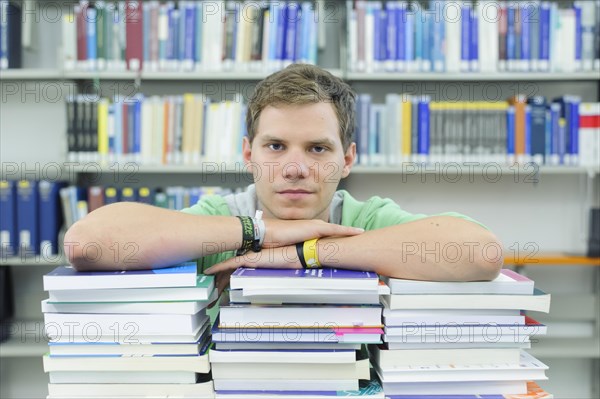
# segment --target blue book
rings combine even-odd
[[[531,4],[521,5],[521,33],[520,37],[521,43],[520,47],[521,49],[521,54],[520,60],[524,70],[529,71],[530,69],[531,52],[530,43],[530,28],[532,19],[537,17],[532,14]]]
[[[516,10],[514,5],[507,5],[507,23],[506,46],[506,53],[508,69],[509,70],[514,67],[514,62],[516,58]]]
[[[87,47],[87,54],[88,64],[92,69],[96,69],[97,55],[97,42],[96,33],[97,13],[97,9],[90,7],[85,8],[86,15],[85,19],[87,24],[87,35],[86,39]]]
[[[406,12],[405,15],[405,50],[405,54],[406,66],[409,71],[414,69],[415,61],[415,49],[414,45],[415,35],[415,17],[414,13],[410,12]]]
[[[461,63],[460,65],[461,71],[468,71],[471,59],[470,54],[470,33],[471,7],[467,4],[463,4],[461,7]]]
[[[397,19],[398,7],[397,3],[393,2],[388,2],[385,4],[387,16],[386,40],[385,57],[390,66],[385,69],[394,70],[395,68],[394,64],[397,59],[398,42],[397,23]]]
[[[43,276],[43,287],[44,291],[81,289],[82,286],[88,289],[136,288],[182,287],[195,287],[197,283],[197,267],[195,262],[185,262],[170,267],[140,270],[128,270],[83,272],[75,270],[72,266],[61,266],[56,268],[51,272]]]
[[[66,185],[58,182],[46,181],[40,181],[38,185],[39,197],[39,212],[40,216],[39,225],[40,254],[45,255],[55,255],[59,253],[58,233],[62,224],[61,203],[59,190]]]
[[[544,158],[545,164],[549,164],[551,159],[552,151],[552,123],[551,112],[548,107],[545,111],[545,153]]]
[[[416,67],[419,72],[422,68],[423,52],[423,15],[420,7],[416,7],[414,15],[414,30],[415,28],[414,37],[414,58],[416,63]]]
[[[541,5],[540,10],[539,43],[539,69],[544,70],[548,70],[549,66],[550,56],[550,6],[548,2],[544,1]]]
[[[559,138],[559,124],[561,109],[561,104],[553,102],[550,106],[551,124],[551,133],[552,137],[551,144],[551,157],[552,163],[556,164],[560,163],[560,159]]]
[[[196,55],[195,52],[196,48],[195,44],[196,36],[195,32],[196,28],[196,19],[195,21],[196,13],[196,6],[192,3],[186,3],[185,8],[185,23],[184,44],[184,59],[189,63],[194,63],[196,59]],[[192,65],[188,65],[191,67]]]
[[[259,287],[282,288],[309,289],[314,288],[322,288],[342,290],[350,290],[357,289],[366,290],[370,289],[374,290],[378,290],[378,275],[372,272],[331,268],[313,269],[270,269],[239,267],[231,276],[230,285],[231,289],[249,289]]]
[[[0,180],[0,256],[15,256],[18,252],[17,216],[16,182],[12,181]]]
[[[137,201],[141,203],[144,203],[152,205],[154,204],[154,190],[147,187],[142,187],[138,189],[137,197]]]
[[[397,47],[396,51],[397,59],[396,57],[397,62],[398,70],[404,71],[406,67],[406,62],[407,58],[406,53],[406,39],[407,31],[406,8],[406,2],[400,2],[397,9],[396,14],[396,30],[397,36],[396,43]]]
[[[507,110],[507,135],[506,152],[509,159],[515,155],[515,110],[514,106],[509,106]]]
[[[129,187],[125,187],[121,189],[121,192],[120,201],[127,202],[136,202],[137,200],[137,194],[133,188]]]
[[[543,164],[545,159],[546,149],[546,130],[547,126],[546,115],[546,99],[542,96],[534,96],[527,99],[530,109],[530,121],[529,121],[531,149],[530,153],[533,157],[533,161],[539,164]],[[527,118],[526,120],[526,133],[527,131]]]
[[[479,25],[478,21],[477,12],[475,9],[472,9],[470,15],[470,45],[469,56],[470,62],[469,69],[472,71],[479,71],[479,45],[478,41],[479,37]]]
[[[582,57],[582,25],[581,21],[582,17],[582,12],[581,5],[575,2],[573,6],[575,17],[575,58],[576,68],[578,71],[581,67]],[[595,18],[598,20],[598,17]]]
[[[426,72],[430,72],[432,68],[433,62],[432,56],[433,42],[433,26],[434,16],[427,12],[422,13],[423,22],[422,43],[422,71]]]
[[[528,156],[532,155],[531,144],[531,129],[532,131],[531,124],[531,106],[526,104],[525,109],[525,144],[524,153],[527,157]]]
[[[181,51],[180,40],[180,36],[181,14],[179,9],[174,9],[172,13],[172,18],[169,23],[172,23],[172,29],[169,30],[170,35],[172,31],[172,37],[171,37],[173,49],[173,60],[176,62],[180,61],[182,57]]]
[[[287,29],[286,25],[287,13],[287,8],[285,4],[277,3],[273,6],[275,7],[275,11],[278,15],[276,29],[271,32],[277,32],[275,39],[275,49],[274,60],[278,63],[282,62],[284,59],[286,40],[286,33]]]
[[[537,0],[530,3],[530,12],[529,37],[530,38],[529,45],[530,49],[531,71],[538,71],[538,66],[540,43],[539,39],[540,21],[541,16],[540,13],[540,4],[539,0]]]
[[[572,96],[570,101],[571,113],[571,122],[569,126],[569,136],[571,159],[572,164],[578,164],[579,162],[579,121],[579,107],[582,99],[576,96]]]
[[[120,201],[117,189],[113,187],[108,187],[105,189],[104,200],[104,204],[106,205],[118,202]]]
[[[203,24],[203,4],[199,2],[195,4],[195,15],[194,19],[195,23],[194,54],[195,55],[194,59],[196,63],[202,63],[202,42],[203,28],[202,30]]]
[[[421,96],[418,105],[418,153],[424,160],[429,154],[430,124],[429,106],[430,102],[430,96]]]
[[[132,151],[135,156],[141,156],[141,147],[142,133],[141,131],[142,127],[141,118],[141,114],[142,104],[144,100],[143,94],[137,94],[134,99],[133,105],[131,104],[133,115],[132,122],[133,120],[133,146]]]
[[[20,180],[17,184],[17,225],[19,248],[19,252],[27,254],[38,254],[39,246],[39,206],[38,185],[37,181]]]
[[[176,41],[175,22],[175,18],[174,14],[178,12],[175,9],[172,3],[167,3],[167,28],[168,36],[167,34],[166,46],[165,57],[168,62],[175,59],[176,46],[175,45]]]
[[[178,60],[182,62],[185,58],[186,40],[187,40],[186,35],[186,8],[181,8],[182,4],[179,4],[179,9],[178,32]],[[193,39],[193,31],[191,37],[189,38]]]
[[[443,53],[443,44],[445,37],[445,22],[443,18],[438,18],[434,15],[432,15],[433,25],[432,56],[433,70],[437,72],[441,72],[445,70],[445,57]],[[433,2],[432,7],[440,3]]]
[[[296,43],[298,23],[299,13],[299,5],[296,3],[288,3],[286,9],[286,31],[285,35],[286,39],[284,49],[284,59],[286,63],[293,62],[296,58]]]
[[[372,98],[370,94],[359,94],[357,102],[357,131],[355,136],[357,143],[357,163],[360,165],[367,165],[369,160],[368,157],[368,143],[369,121]]]

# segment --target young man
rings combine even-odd
[[[78,270],[101,269],[132,269],[160,267],[196,258],[204,273],[217,274],[218,287],[223,288],[227,283],[229,274],[239,266],[289,268],[302,268],[306,263],[302,255],[303,242],[312,239],[312,252],[323,267],[371,270],[383,275],[407,279],[468,281],[493,279],[498,273],[503,263],[501,245],[492,233],[468,217],[454,213],[431,216],[407,213],[391,200],[374,197],[361,203],[344,191],[336,191],[340,180],[349,174],[356,155],[356,146],[351,139],[355,124],[355,95],[346,83],[316,66],[293,65],[260,81],[248,106],[246,122],[248,135],[243,141],[243,158],[254,176],[254,183],[242,194],[205,197],[197,204],[180,212],[134,203],[121,203],[105,206],[91,213],[68,230],[65,240],[69,260]],[[243,245],[243,223],[261,227],[262,249],[234,256]],[[264,224],[253,218],[257,209],[262,211]],[[93,244],[95,249],[91,260],[84,249]]]

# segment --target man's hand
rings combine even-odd
[[[364,229],[353,227],[334,224],[315,219],[311,220],[289,220],[265,219],[265,227],[266,231],[263,248],[268,248],[283,247],[316,238],[331,237],[353,236],[363,233]]]

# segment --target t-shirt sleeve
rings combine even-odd
[[[195,204],[187,208],[180,210],[186,214],[197,215],[229,216],[231,214],[228,205],[222,197],[210,195],[204,197]],[[213,265],[229,259],[235,255],[235,251],[226,251],[217,253],[200,258],[196,260],[198,271],[202,272],[209,267]],[[204,243],[204,245],[219,245],[219,243]]]
[[[373,230],[395,225],[411,222],[426,218],[432,216],[446,216],[457,217],[477,224],[487,229],[485,225],[465,215],[455,212],[447,212],[429,215],[418,213],[411,213],[403,209],[391,199],[375,196],[364,202],[358,201],[352,197],[347,193],[345,193],[343,206],[342,219],[342,224],[363,228],[366,230]]]

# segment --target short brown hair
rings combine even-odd
[[[321,68],[310,64],[292,64],[286,68],[271,75],[259,82],[249,102],[246,118],[247,133],[250,143],[253,141],[261,112],[268,106],[285,105],[301,105],[322,102],[331,102],[337,115],[340,137],[345,152],[352,141],[352,137],[355,127],[355,100],[356,96],[350,86],[341,79]]]

